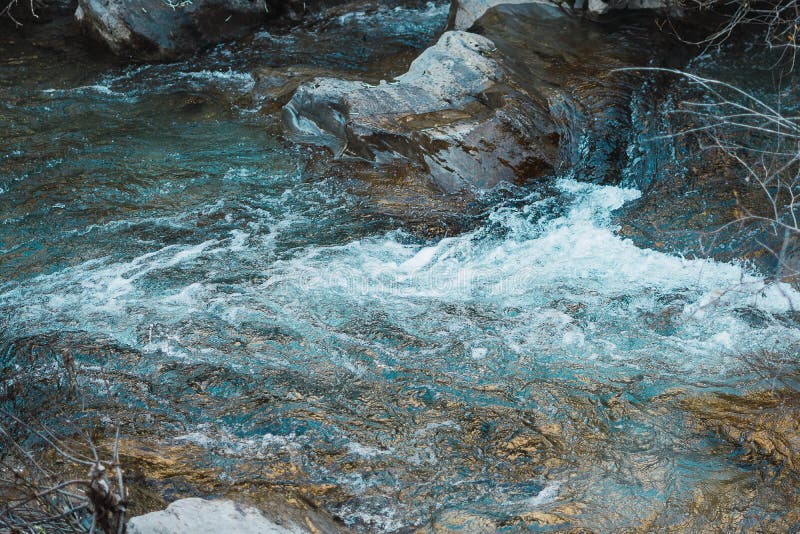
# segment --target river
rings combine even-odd
[[[766,381],[740,354],[763,354],[773,365],[796,366],[799,294],[787,285],[770,284],[749,265],[668,254],[619,236],[612,212],[642,195],[629,180],[615,186],[577,182],[570,173],[480,196],[475,209],[444,234],[428,235],[376,210],[373,202],[313,162],[322,156],[285,138],[278,112],[262,112],[250,93],[258,82],[250,67],[267,55],[270,69],[311,68],[357,76],[385,58],[411,54],[435,37],[446,21],[446,7],[432,4],[424,9],[345,16],[314,33],[259,34],[257,55],[226,44],[180,63],[131,66],[71,49],[34,48],[6,38],[0,50],[0,338],[6,354],[37,344],[68,352],[90,371],[84,385],[101,382],[130,416],[129,431],[168,445],[194,446],[197,466],[216,469],[222,482],[262,481],[335,488],[317,494],[322,505],[356,529],[390,531],[431,523],[479,525],[483,520],[513,531],[519,518],[548,506],[602,531],[641,526],[647,518],[676,525],[700,488],[756,487],[742,513],[745,518],[775,513],[778,490],[755,469],[730,460],[714,439],[691,427],[677,403],[682,396],[761,389]],[[343,43],[378,22],[384,35],[380,46],[368,43],[352,53]]]

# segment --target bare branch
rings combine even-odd
[[[76,452],[51,430],[39,423],[34,427],[7,410],[0,408],[0,415],[7,421],[0,420],[0,439],[7,447],[0,447],[0,479],[5,505],[0,510],[0,525],[3,530],[25,532],[95,532],[100,530],[108,534],[124,534],[126,527],[126,500],[123,475],[119,459],[119,442],[120,428],[116,425],[112,459],[104,461],[86,429],[80,429],[75,433],[86,442],[86,446],[95,460],[87,462],[82,454]],[[76,478],[64,480],[35,460],[33,451],[21,445],[30,437],[37,437],[64,462],[73,467],[90,466],[87,479]],[[113,482],[106,476],[108,466],[113,467],[116,476]],[[84,493],[67,491],[71,488],[84,488]]]

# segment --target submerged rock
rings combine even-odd
[[[695,486],[682,489],[680,497],[670,505],[645,518],[634,532],[793,532],[800,523],[800,494],[797,483],[800,446],[800,395],[797,388],[797,373],[790,373],[775,380],[781,387],[740,394],[712,393],[686,397],[680,400],[676,407],[683,411],[689,426],[703,436],[713,437],[714,452],[727,460],[732,470],[721,470],[708,480],[699,480]]]
[[[722,107],[703,117],[695,113],[697,102],[706,105],[717,99],[683,77],[669,75],[657,91],[651,86],[636,99],[636,142],[631,145],[630,165],[625,171],[625,184],[642,190],[642,196],[617,210],[615,218],[621,233],[639,246],[689,257],[711,258],[721,261],[745,261],[767,275],[778,277],[797,284],[797,245],[782,229],[768,222],[778,212],[789,216],[789,197],[775,196],[775,206],[767,193],[749,173],[764,180],[781,161],[777,156],[769,156],[767,164],[761,161],[761,154],[770,152],[776,139],[755,136],[745,128],[726,128],[716,123],[715,114],[723,115],[730,112]],[[689,71],[694,74],[732,84],[751,93],[771,105],[779,103],[784,114],[796,114],[798,107],[794,92],[799,80],[796,73],[787,75],[783,90],[775,94],[770,68],[779,62],[779,56],[770,51],[760,51],[754,44],[759,37],[750,36],[695,62]],[[731,102],[744,103],[738,94],[725,95]],[[724,145],[742,147],[735,152],[724,149]]]
[[[413,62],[407,73],[388,83],[374,85],[323,77],[302,85],[284,108],[284,120],[299,140],[329,147],[335,154],[365,159],[379,163],[405,159],[428,172],[441,189],[450,192],[471,188],[490,188],[502,181],[515,182],[535,179],[559,169],[570,169],[581,163],[583,177],[597,182],[617,181],[627,145],[631,95],[638,85],[631,76],[614,72],[615,68],[645,64],[668,57],[668,36],[659,33],[649,16],[616,15],[594,23],[569,16],[556,7],[540,4],[498,6],[490,11],[473,28],[479,35],[458,31],[448,32]]]
[[[694,423],[699,429],[711,432],[729,443],[738,450],[737,458],[748,462],[757,463],[762,460],[778,465],[796,474],[800,473],[800,392],[791,387],[785,387],[780,389],[769,390],[742,395],[721,394],[687,399],[682,406],[690,415]]]
[[[620,233],[640,246],[689,257],[710,257],[720,261],[746,260],[766,273],[776,272],[778,265],[769,248],[780,251],[781,241],[769,226],[757,220],[745,220],[744,215],[748,213],[769,215],[771,206],[762,191],[749,185],[742,178],[736,162],[721,153],[705,152],[701,161],[683,167],[683,162],[677,161],[667,167],[674,169],[673,173],[664,172],[664,179],[655,181],[644,188],[642,197],[624,206],[615,213],[615,218],[620,227]]]

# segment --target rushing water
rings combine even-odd
[[[740,356],[759,353],[791,366],[800,335],[793,317],[800,295],[787,286],[769,285],[745,265],[681,258],[639,247],[615,234],[611,211],[640,196],[636,189],[579,183],[559,176],[530,190],[514,190],[471,231],[437,240],[416,235],[379,216],[334,178],[307,171],[311,153],[284,140],[276,114],[257,114],[249,94],[257,82],[238,55],[225,45],[189,62],[129,68],[94,60],[78,71],[55,66],[44,57],[2,63],[0,82],[0,317],[5,345],[38,336],[121,379],[110,388],[133,413],[151,414],[137,423],[168,444],[195,444],[207,451],[206,464],[222,468],[228,480],[262,480],[337,487],[319,500],[353,527],[389,530],[432,522],[459,524],[452,514],[515,528],[513,518],[565,502],[579,523],[604,530],[637,525],[667,509],[666,526],[681,517],[696,487],[756,480],[757,475],[719,455],[705,437],[692,431],[670,401],[683,394],[701,391],[740,391],[763,383]],[[331,26],[382,23],[392,54],[423,45],[444,24],[445,8],[430,6],[425,10],[344,16]],[[306,66],[355,71],[376,58],[366,48],[356,60],[331,44],[329,56],[307,52],[319,35],[298,32],[284,36],[259,35],[255,41],[291,43]],[[756,518],[770,508],[770,494],[756,495],[741,513]],[[276,44],[269,68],[284,68],[293,57]]]

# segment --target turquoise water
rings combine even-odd
[[[200,462],[223,468],[225,481],[287,481],[278,466],[295,465],[295,484],[333,484],[338,490],[319,498],[324,506],[358,529],[384,531],[446,520],[451,512],[486,518],[513,531],[515,517],[563,503],[577,504],[579,523],[606,531],[633,526],[664,511],[663,526],[679,521],[695,488],[714,481],[755,481],[758,475],[719,454],[705,436],[692,431],[673,399],[702,391],[740,391],[765,384],[740,354],[764,353],[775,362],[793,365],[800,334],[792,313],[800,304],[800,295],[786,285],[771,285],[746,265],[680,258],[637,246],[615,234],[611,212],[641,195],[637,189],[579,183],[568,176],[557,176],[533,189],[509,188],[469,231],[441,238],[421,235],[386,216],[315,162],[321,156],[285,139],[277,114],[262,114],[250,93],[258,82],[248,70],[264,56],[254,53],[245,60],[228,44],[182,64],[130,67],[94,61],[92,68],[63,72],[44,59],[2,65],[0,126],[5,135],[0,160],[0,318],[6,355],[36,336],[71,353],[88,369],[84,384],[103,379],[136,421],[136,432],[148,432],[167,444],[196,444],[208,453]],[[342,18],[338,24],[372,24],[377,16],[397,54],[426,44],[415,29],[423,26],[431,39],[444,23],[444,7]],[[304,65],[350,73],[364,69],[381,54],[365,49],[360,57],[309,53],[302,42],[319,40],[300,31],[286,36],[259,35],[261,41],[294,44]],[[748,504],[744,516],[757,518],[771,504],[769,485]],[[270,69],[285,68],[291,54],[270,56]]]

